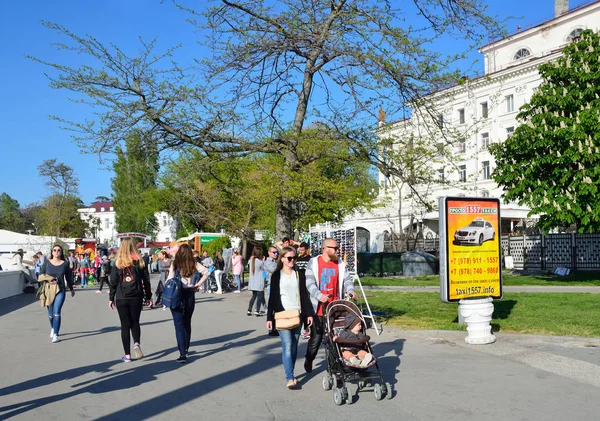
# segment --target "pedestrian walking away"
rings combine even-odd
[[[248,317],[252,315],[252,307],[256,301],[256,307],[254,315],[258,316],[263,315],[260,311],[261,304],[264,300],[264,296],[265,282],[262,275],[264,263],[261,247],[254,247],[252,254],[248,263],[249,271],[248,290],[253,292],[249,302],[247,313]]]
[[[296,255],[295,250],[291,247],[282,247],[276,269],[271,278],[271,292],[268,305],[266,326],[268,330],[277,329],[282,344],[282,360],[288,388],[292,389],[297,386],[297,381],[294,375],[294,371],[297,354],[298,343],[301,327],[303,322],[310,327],[313,323],[314,310],[307,291],[304,273],[294,270]],[[284,325],[283,317],[288,319],[295,318],[292,322],[285,321],[288,326]],[[297,325],[293,325],[297,316]]]
[[[151,309],[152,305],[152,295],[151,286],[145,268],[143,259],[131,238],[124,238],[117,253],[115,264],[111,269],[110,282],[109,309],[117,309],[121,326],[121,335],[122,343],[125,354],[122,359],[123,362],[131,362],[131,335],[134,341],[133,351],[136,359],[144,358],[141,348],[141,331],[139,321],[144,301]]]
[[[343,291],[346,290],[350,298],[354,299],[358,296],[354,292],[353,280],[343,260],[338,257],[339,247],[335,239],[327,238],[322,242],[322,254],[310,260],[306,269],[306,286],[317,318],[310,329],[310,337],[307,348],[304,365],[305,371],[309,373],[312,371],[313,363],[322,341],[323,329],[323,318],[328,303],[343,298]]]
[[[53,343],[59,342],[59,336],[61,325],[61,313],[66,294],[66,287],[70,290],[72,298],[76,295],[73,286],[73,275],[69,263],[65,258],[63,249],[61,245],[57,244],[52,247],[51,255],[53,256],[49,259],[45,259],[44,263],[41,268],[40,277],[45,274],[51,277],[48,285],[55,289],[54,295],[54,299],[47,301],[47,310],[51,329],[50,334]]]
[[[243,258],[239,253],[237,249],[233,249],[231,261],[232,265],[232,273],[235,280],[237,284],[237,291],[234,293],[240,293],[243,286],[242,284],[241,277],[243,270]]]
[[[214,265],[215,269],[213,274],[215,278],[215,281],[217,285],[217,289],[216,294],[222,294],[222,286],[221,279],[223,272],[225,264],[220,251],[216,251],[214,258]]]
[[[179,355],[176,361],[180,363],[186,363],[188,355],[191,337],[191,321],[195,306],[195,293],[210,274],[209,270],[195,260],[193,255],[192,248],[187,244],[182,244],[176,254],[169,271],[168,280],[178,276],[182,282],[181,299],[181,308],[171,309],[174,324]]]

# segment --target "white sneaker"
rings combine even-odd
[[[58,335],[53,335],[52,342],[53,343],[61,342],[60,341]]]
[[[52,327],[50,333],[50,338],[53,338],[54,336],[54,330]]]
[[[238,294],[242,291],[237,290],[235,291],[233,292],[237,294]]]
[[[372,360],[373,360],[373,356],[371,353],[367,353],[364,357],[360,364],[360,367],[367,367]]]
[[[162,309],[164,310],[162,311],[165,311],[167,310],[167,308],[164,304]]]

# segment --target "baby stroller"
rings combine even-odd
[[[227,274],[223,270],[221,273],[221,289],[224,293],[233,291],[233,290],[237,289],[237,286],[233,284],[233,283]],[[218,287],[215,276],[215,271],[211,270],[208,280],[209,287],[212,292],[216,292],[218,289]]]
[[[324,340],[327,364],[327,372],[323,378],[323,390],[333,390],[333,398],[336,405],[348,404],[352,403],[352,397],[349,392],[345,382],[356,382],[358,387],[357,393],[368,385],[373,385],[375,400],[381,400],[384,396],[391,400],[392,394],[392,388],[390,383],[385,383],[382,376],[376,358],[365,367],[357,367],[342,357],[343,342],[337,336],[345,327],[346,316],[350,313],[360,319],[362,333],[366,332],[366,323],[357,305],[350,301],[336,300],[329,304],[326,311]],[[369,341],[370,337],[366,335],[364,345],[365,351],[372,353]]]

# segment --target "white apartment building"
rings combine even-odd
[[[117,236],[116,215],[112,202],[97,202],[86,208],[78,209],[79,214],[83,221],[88,222],[89,229],[86,235],[91,238],[97,238],[100,242],[109,246],[118,246]],[[146,234],[151,235],[156,242],[165,242],[174,241],[176,238],[177,222],[172,216],[165,212],[155,213],[156,223],[155,232]]]
[[[489,177],[495,166],[493,157],[488,150],[489,144],[505,141],[519,124],[516,120],[519,108],[529,101],[541,82],[537,66],[555,60],[562,54],[563,47],[572,41],[584,29],[600,30],[600,1],[596,0],[570,10],[568,0],[555,0],[555,18],[536,26],[523,30],[479,48],[484,60],[484,76],[473,79],[466,79],[461,84],[437,93],[426,99],[438,114],[435,123],[445,131],[459,133],[459,139],[449,143],[440,135],[439,145],[453,148],[454,161],[449,165],[441,165],[433,170],[439,171],[439,177],[452,182],[424,187],[421,192],[437,205],[437,197],[444,196],[503,197],[503,191]],[[357,214],[346,220],[341,228],[358,226],[370,231],[371,252],[381,247],[382,242],[375,239],[385,232],[397,231],[399,217],[405,230],[411,222],[427,238],[437,237],[438,212],[429,212],[410,197],[411,193],[406,187],[401,191],[393,189],[394,182],[379,174],[380,185],[384,188],[380,200],[387,205],[367,214]],[[416,136],[422,135],[423,117],[415,114],[407,120],[389,124],[380,120],[378,134],[386,136],[406,136],[411,133]],[[526,217],[530,210],[509,202],[501,206],[502,232],[509,232]]]

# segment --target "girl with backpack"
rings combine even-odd
[[[195,307],[195,293],[210,274],[209,270],[195,260],[192,249],[188,244],[182,244],[179,248],[175,256],[170,268],[168,279],[172,279],[176,277],[180,278],[182,286],[180,299],[181,305],[177,308],[171,308],[175,329],[178,348],[180,355],[176,361],[180,363],[186,363],[190,344],[191,334],[191,320]]]
[[[115,263],[112,267],[110,277],[109,308],[117,309],[121,324],[121,337],[125,355],[122,359],[123,362],[131,362],[130,341],[130,333],[134,340],[134,354],[136,359],[144,358],[140,346],[140,339],[141,333],[139,321],[142,309],[144,298],[149,306],[152,307],[152,297],[151,286],[144,266],[144,262],[132,239],[126,238],[122,241],[116,256]]]

